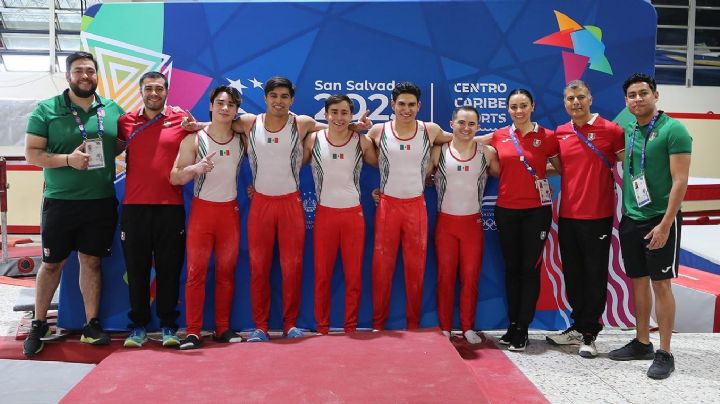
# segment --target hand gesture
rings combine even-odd
[[[67,162],[69,166],[75,169],[80,170],[85,170],[88,168],[89,158],[89,154],[85,153],[85,140],[79,146],[75,148],[73,152],[67,156]]]
[[[201,160],[197,163],[191,166],[191,170],[197,175],[201,175],[202,174],[211,172],[214,168],[214,164],[212,160],[214,156],[215,156],[217,152],[212,152],[211,154],[207,155]]]
[[[368,117],[369,112],[366,110],[357,123],[352,123],[349,127],[350,130],[358,132],[362,131],[366,131],[373,127],[373,123]]]
[[[185,131],[190,132],[195,132],[201,130],[209,124],[202,122],[198,122],[190,112],[187,112],[187,116],[183,118],[181,122],[181,126]]]

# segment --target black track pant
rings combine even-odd
[[[572,308],[572,313],[575,329],[582,333],[597,335],[603,327],[599,321],[606,307],[609,255],[612,236],[613,217],[594,219],[570,219],[560,217],[558,223],[558,233],[561,259],[568,300]]]
[[[177,328],[176,320],[179,314],[176,308],[178,302],[180,275],[185,254],[185,213],[183,205],[123,205],[121,224],[121,239],[126,265],[131,309],[129,313],[130,327],[146,326],[151,319],[150,304],[150,284],[151,268],[155,267],[157,313],[161,327]]]
[[[506,269],[506,290],[508,305],[508,318],[511,323],[517,323],[518,328],[527,328],[534,318],[536,305],[540,290],[540,267],[542,254],[546,241],[552,218],[551,206],[545,206],[536,208],[522,209],[495,208],[495,219],[498,229],[501,247]]]

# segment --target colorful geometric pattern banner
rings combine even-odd
[[[273,75],[287,76],[298,89],[292,110],[324,122],[323,101],[333,93],[346,93],[355,102],[355,119],[366,111],[376,124],[393,118],[390,102],[392,88],[400,81],[414,81],[423,91],[418,119],[437,122],[446,130],[454,107],[468,104],[479,109],[483,135],[510,124],[505,98],[513,88],[528,88],[536,101],[533,119],[549,129],[569,120],[562,101],[564,84],[573,79],[584,79],[593,91],[592,111],[613,119],[624,109],[622,81],[633,72],[654,73],[656,14],[648,0],[483,0],[475,1],[367,1],[113,3],[90,6],[82,20],[81,46],[96,55],[100,68],[99,91],[131,111],[142,105],[137,82],[142,74],[156,69],[170,77],[169,103],[190,110],[200,120],[208,120],[209,90],[217,85],[232,85],[242,93],[242,112],[257,113],[265,111],[262,84]],[[497,189],[496,180],[490,178],[484,200],[485,249],[476,322],[478,329],[503,328],[507,322],[505,312],[504,271],[493,214]],[[533,328],[564,329],[569,323],[569,308],[565,295],[557,242],[557,227],[553,223],[544,257],[541,295]],[[129,304],[122,254],[117,236],[112,257],[105,260],[101,316],[107,329],[125,329]],[[250,169],[245,161],[238,181],[242,231],[232,322],[233,329],[253,328],[250,312],[248,256],[246,231],[248,203],[244,190],[250,182]],[[313,300],[312,224],[316,202],[311,171],[305,166],[300,174],[300,189],[308,225],[299,326],[314,329]],[[362,202],[366,221],[366,240],[359,327],[371,327],[371,263],[375,208],[369,192],[378,186],[378,170],[366,166],[361,173]],[[608,325],[630,327],[634,321],[628,284],[622,270],[617,235],[614,231],[607,310],[602,319]],[[435,223],[436,197],[434,188],[425,189],[430,225],[421,326],[437,326],[435,253],[432,240]],[[80,328],[85,318],[77,282],[77,262],[71,258],[64,272],[61,293],[60,326],[72,329]],[[397,261],[388,328],[405,327],[405,297],[401,258]],[[342,326],[344,307],[344,284],[341,270],[333,278],[331,326]],[[271,328],[280,328],[281,303],[279,267],[276,259],[272,273]],[[205,310],[205,326],[214,325],[212,289],[209,285]],[[124,160],[118,159],[118,198],[122,198],[124,186]],[[556,178],[552,188],[560,189]],[[207,283],[213,284],[212,270]],[[184,290],[179,307],[183,310]]]

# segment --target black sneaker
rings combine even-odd
[[[213,340],[217,342],[224,343],[236,343],[243,342],[243,338],[240,335],[229,329],[219,335],[213,335]]]
[[[198,349],[202,346],[202,342],[198,336],[194,334],[189,334],[185,339],[181,341],[179,348],[182,350]]]
[[[110,345],[110,337],[103,330],[102,326],[97,318],[92,318],[83,328],[82,334],[80,340],[82,343],[86,343],[92,345]]]
[[[513,332],[512,340],[508,349],[509,351],[520,352],[525,350],[529,342],[528,337],[528,332],[526,328],[521,328],[517,327]]]
[[[609,359],[618,361],[641,360],[650,360],[654,358],[655,354],[654,348],[652,343],[644,344],[640,342],[636,337],[629,343],[622,347],[609,352],[608,355]]]
[[[45,320],[33,320],[31,323],[31,329],[23,344],[23,354],[27,357],[36,355],[42,351],[44,347],[44,343],[41,339],[50,336],[50,331],[49,326]]]
[[[647,372],[647,376],[653,379],[664,379],[670,376],[675,369],[674,362],[674,357],[672,354],[660,349],[655,352],[654,360],[652,364],[649,368]]]
[[[507,330],[505,334],[501,336],[498,342],[499,343],[503,345],[510,345],[512,341],[513,335],[517,326],[517,323],[510,323]]]

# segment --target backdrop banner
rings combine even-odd
[[[116,100],[129,112],[142,106],[137,80],[145,71],[164,71],[170,79],[168,103],[190,110],[200,120],[208,120],[209,91],[217,85],[233,85],[243,94],[242,112],[259,113],[265,111],[262,84],[273,75],[284,75],[296,83],[297,91],[292,111],[323,121],[324,100],[333,93],[347,93],[355,104],[356,118],[366,111],[375,124],[392,119],[391,91],[399,81],[414,81],[423,91],[418,119],[436,122],[448,131],[453,108],[469,104],[479,109],[482,135],[511,124],[505,99],[513,88],[529,88],[536,100],[534,120],[551,129],[569,120],[562,103],[564,84],[576,78],[588,82],[593,94],[592,110],[612,120],[625,107],[621,84],[632,72],[654,73],[656,14],[650,2],[642,0],[557,0],[488,0],[484,1],[242,2],[114,3],[90,6],[82,20],[81,46],[98,57],[100,94]],[[483,202],[485,249],[477,306],[476,329],[497,329],[507,327],[503,266],[494,218],[497,182],[490,178]],[[554,221],[544,255],[541,295],[533,328],[563,329],[569,325],[569,306],[566,298]],[[103,260],[102,322],[107,329],[126,329],[129,305],[124,262],[117,234],[112,257]],[[249,203],[244,189],[252,182],[246,160],[238,181],[242,231],[231,326],[238,330],[253,328],[249,290],[249,269],[246,225]],[[316,202],[311,172],[307,166],[301,172],[300,190],[307,221],[307,230],[299,327],[314,329],[312,231]],[[366,239],[359,327],[371,327],[371,265],[375,208],[369,193],[379,185],[378,170],[365,166],[361,176],[362,200],[366,223]],[[634,323],[628,284],[623,273],[616,230],[613,235],[608,305],[602,321],[607,325],[629,327]],[[60,302],[59,326],[73,330],[83,327],[84,311],[78,285],[78,261],[72,256],[63,272]],[[430,225],[421,327],[436,326],[436,272],[434,242],[436,192],[428,187],[425,193]],[[405,296],[401,254],[394,280],[388,329],[405,328]],[[340,261],[333,277],[331,327],[342,327],[344,308],[344,286]],[[277,256],[272,268],[271,328],[281,329],[280,271]],[[213,329],[213,270],[206,281],[205,328]],[[124,185],[124,158],[118,158],[117,197],[122,200]],[[184,313],[184,289],[178,306]],[[553,189],[559,190],[559,180],[553,179]]]

